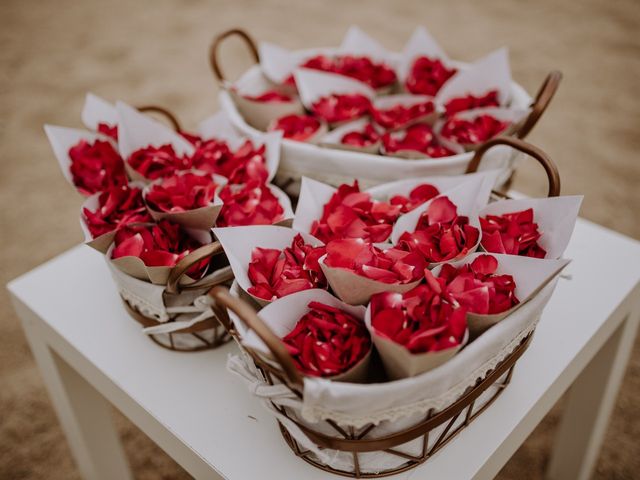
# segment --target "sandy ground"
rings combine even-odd
[[[85,92],[91,90],[110,99],[120,98],[135,104],[154,102],[178,111],[184,123],[191,126],[215,110],[217,90],[206,61],[208,43],[215,33],[233,26],[246,27],[257,37],[293,48],[337,44],[349,24],[356,23],[379,38],[387,47],[399,49],[417,23],[426,25],[454,58],[471,60],[499,46],[510,46],[514,78],[533,93],[549,69],[560,68],[566,78],[549,112],[530,138],[558,161],[565,194],[586,194],[582,212],[584,217],[640,239],[637,211],[640,206],[640,99],[637,88],[640,75],[640,5],[639,1],[523,2],[502,0],[454,2],[450,1],[339,2],[249,1],[222,2],[164,0],[131,2],[55,1],[45,2],[1,0],[0,7],[0,110],[0,159],[0,279],[2,284],[81,241],[77,215],[81,200],[63,180],[42,130],[44,122],[79,127],[79,114]],[[19,325],[4,291],[0,293],[0,479],[69,479],[79,478]],[[640,416],[637,399],[640,392],[640,348],[637,341],[594,477],[598,479],[633,479],[640,470]],[[120,414],[115,416],[137,479],[188,478],[187,474]],[[499,479],[541,479],[548,460],[552,437],[562,409],[560,401],[499,475]],[[539,170],[524,167],[516,186],[533,195],[545,191]],[[238,73],[250,63],[238,44],[228,44],[227,63]]]

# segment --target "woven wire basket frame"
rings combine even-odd
[[[376,430],[376,425],[370,424],[358,430],[351,428],[344,429],[334,421],[327,419],[322,421],[337,433],[339,437],[328,436],[302,423],[284,407],[272,403],[275,409],[301,429],[308,438],[321,448],[351,453],[353,460],[354,471],[340,470],[317,461],[311,451],[303,449],[282,424],[278,422],[280,431],[287,444],[296,455],[315,467],[334,474],[354,478],[379,478],[396,474],[412,469],[424,462],[443,447],[493,403],[509,384],[516,363],[528,347],[533,335],[532,331],[511,353],[452,404],[437,412],[429,410],[422,421],[399,432],[376,438],[364,438]],[[283,343],[258,316],[253,306],[231,295],[228,288],[217,286],[208,293],[215,299],[214,308],[218,318],[233,338],[242,346],[240,336],[230,320],[227,310],[233,311],[249,329],[254,331],[266,345],[276,363],[267,363],[261,355],[249,348],[241,347],[251,358],[266,382],[271,385],[277,382],[284,384],[299,398],[303,399],[303,376],[297,369],[288,351]],[[556,166],[546,154],[536,147],[518,139],[507,137],[499,137],[484,144],[478,149],[469,165],[467,173],[476,172],[484,154],[490,149],[499,145],[507,145],[534,158],[543,166],[549,182],[548,196],[558,196],[560,192],[560,179]],[[381,451],[405,459],[406,463],[398,467],[376,472],[363,472],[360,467],[359,453]],[[410,455],[395,448],[422,437],[421,455]],[[496,390],[481,406],[477,407],[476,400],[492,387]],[[433,444],[429,447],[430,434],[442,426]],[[504,194],[495,192],[496,198],[509,198]],[[464,419],[456,426],[460,418]]]

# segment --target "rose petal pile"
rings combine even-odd
[[[282,339],[292,357],[297,368],[306,375],[322,377],[331,377],[348,371],[364,358],[371,349],[371,339],[368,331],[362,321],[350,314],[340,309],[315,301],[308,304],[309,311],[299,319],[293,330]]]
[[[539,231],[538,224],[534,222],[534,210],[530,208],[526,210],[498,215],[489,215],[479,218],[482,230],[482,238],[481,245],[487,251],[492,253],[516,255],[538,258],[545,258],[547,252],[537,243],[543,233]]]
[[[419,353],[436,352],[460,345],[464,338],[467,327],[466,316],[466,310],[446,296],[435,291],[428,285],[422,284],[403,294],[390,292],[379,293],[372,296],[370,305],[371,311],[371,325],[377,334],[403,346],[412,353]]]
[[[118,129],[117,125],[111,125],[106,123],[100,122],[97,127],[97,132],[110,138],[116,141],[118,140]]]
[[[444,264],[437,278],[430,272],[425,272],[428,284],[435,290],[451,296],[470,313],[481,314],[496,314],[504,312],[520,303],[515,294],[516,284],[514,278],[510,275],[505,274],[499,275],[495,274],[499,263],[496,258],[490,255],[480,255],[469,264],[457,268],[450,264]]]
[[[312,116],[308,115],[301,115],[291,114],[279,118],[270,126],[269,130],[274,131],[282,131],[284,139],[285,138],[298,141],[303,141],[307,140],[315,134],[320,129],[321,125],[320,121]]]
[[[98,197],[98,206],[94,212],[87,208],[83,208],[83,214],[86,225],[92,237],[96,238],[102,235],[110,232],[122,226],[133,223],[144,223],[152,221],[150,216],[145,207],[142,196],[142,189],[135,187],[131,187],[127,185],[124,185],[111,188],[100,193]]]
[[[371,106],[370,100],[365,96],[361,94],[334,94],[318,99],[312,106],[312,110],[314,114],[328,123],[332,124],[354,120],[368,114]]]
[[[310,233],[325,243],[335,239],[352,238],[360,238],[375,243],[384,241],[390,236],[393,225],[400,213],[402,207],[382,202],[374,201],[369,193],[361,192],[357,181],[352,185],[342,184],[324,206],[321,218],[313,222]]]
[[[274,90],[270,90],[254,96],[248,95],[244,95],[243,97],[249,100],[258,102],[267,103],[288,103],[292,102],[292,98],[289,96],[280,92]]]
[[[300,234],[297,234],[293,240],[291,246],[281,250],[256,247],[251,254],[251,261],[248,267],[248,276],[253,285],[247,290],[250,294],[262,299],[271,301],[299,291],[315,288],[327,288],[326,280],[318,262],[319,258],[325,254],[325,246],[315,247],[306,243]]]
[[[401,195],[395,195],[389,199],[390,204],[395,205],[399,205],[401,208],[401,213],[407,213],[429,200],[435,197],[440,193],[437,187],[427,183],[418,185],[411,190],[408,197]]]
[[[396,247],[406,251],[421,253],[428,263],[438,263],[456,259],[464,256],[471,252],[479,240],[480,233],[477,228],[469,224],[469,217],[457,215],[457,207],[448,197],[442,196],[434,199],[420,218],[414,232],[406,232],[401,235]]]
[[[417,253],[404,251],[394,248],[390,248],[384,251],[361,239],[350,239],[335,240],[328,243],[326,247],[327,256],[324,261],[325,265],[334,268],[338,268],[352,271],[356,274],[373,280],[389,284],[404,284],[413,282],[422,278],[426,263],[422,256]]]
[[[440,133],[442,137],[462,145],[476,145],[484,142],[502,133],[511,123],[507,121],[501,121],[490,115],[486,114],[482,114],[471,120],[464,119],[454,116],[447,120],[444,124]]]
[[[193,168],[212,174],[216,174],[226,177],[230,183],[245,183],[251,180],[258,180],[266,183],[269,174],[266,162],[266,148],[264,144],[257,147],[248,139],[234,153],[226,142],[218,139],[209,139],[195,142],[196,150],[192,158]]]
[[[405,127],[411,123],[434,112],[436,107],[433,102],[429,100],[409,106],[399,104],[391,107],[384,108],[372,106],[371,113],[374,122],[386,129],[394,130]]]
[[[454,98],[450,100],[444,105],[445,111],[445,115],[448,117],[453,115],[458,112],[470,110],[478,108],[493,107],[499,107],[500,105],[498,98],[498,90],[492,90],[483,95],[477,96],[470,94],[463,97]]]
[[[162,219],[157,224],[136,226],[128,225],[121,228],[116,232],[111,258],[115,259],[128,256],[138,257],[148,266],[160,266],[173,267],[183,258],[202,245],[191,237],[178,225]],[[203,276],[209,263],[209,259],[205,259],[193,266],[186,274],[197,280]]]
[[[213,201],[216,190],[218,186],[210,176],[192,173],[187,173],[183,174],[178,174],[168,177],[157,184],[152,185],[146,195],[145,199],[148,205],[154,210],[171,213],[183,212],[203,207],[209,206]]]
[[[149,146],[134,151],[127,160],[128,164],[145,178],[151,180],[168,177],[174,174],[176,171],[189,169],[192,165],[192,161],[188,156],[178,155],[171,144],[166,144],[159,147]]]
[[[405,86],[410,93],[435,96],[445,82],[458,71],[454,68],[448,69],[441,60],[422,56],[415,59],[405,82]]]
[[[342,144],[361,148],[370,146],[376,144],[380,139],[380,135],[371,124],[367,124],[363,129],[349,132],[344,135],[341,139]]]
[[[242,185],[228,184],[221,189],[219,197],[224,202],[216,223],[218,227],[257,225],[267,225],[279,222],[284,219],[284,210],[277,198],[271,191],[267,185],[257,180],[251,180]]]
[[[438,143],[435,135],[431,126],[425,123],[418,123],[408,127],[407,129],[395,132],[388,132],[383,135],[382,142],[386,153],[396,153],[400,151],[414,151],[422,153],[431,158],[436,158],[454,155],[454,152]]]
[[[110,142],[97,139],[92,143],[85,140],[81,140],[69,149],[68,153],[71,162],[69,167],[73,182],[80,193],[87,196],[112,187],[124,185],[128,182],[124,168],[123,160]]]

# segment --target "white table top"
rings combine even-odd
[[[205,476],[208,465],[226,478],[239,480],[269,478],[284,480],[339,478],[309,466],[293,454],[282,439],[275,422],[236,378],[225,370],[226,356],[237,348],[233,343],[214,351],[195,353],[178,353],[159,348],[141,333],[138,325],[125,313],[101,255],[87,246],[78,246],[10,283],[9,288],[16,298],[43,320],[42,331],[50,345],[104,395],[195,476]],[[565,271],[572,279],[562,279],[544,313],[531,346],[517,365],[511,384],[493,405],[446,447],[420,467],[392,478],[488,478],[494,476],[621,321],[614,312],[638,286],[640,275],[640,243],[583,220],[579,220],[566,256],[574,260]],[[174,447],[174,436],[187,447]]]

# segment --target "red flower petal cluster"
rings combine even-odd
[[[216,223],[218,227],[256,225],[267,225],[279,222],[284,219],[284,210],[277,198],[265,184],[257,180],[251,180],[242,185],[230,184],[225,185],[220,192],[219,196],[223,202],[223,205]]]
[[[470,313],[483,314],[497,314],[508,310],[520,302],[515,295],[516,284],[512,275],[495,275],[498,265],[497,259],[490,255],[480,255],[469,264],[457,268],[450,264],[444,264],[437,278],[430,272],[425,272],[428,284],[435,290],[451,296]]]
[[[476,145],[484,142],[498,135],[506,129],[511,123],[507,121],[501,121],[490,115],[484,114],[478,116],[471,120],[462,119],[455,116],[447,120],[444,124],[441,130],[442,137],[462,145]]]
[[[346,372],[364,358],[371,349],[371,339],[368,331],[362,321],[350,314],[340,309],[318,302],[310,302],[308,306],[310,310],[299,320],[293,330],[282,339],[292,357],[297,368],[306,375],[325,377],[330,377]]]
[[[537,243],[543,233],[538,230],[538,224],[534,222],[534,210],[530,208],[526,210],[498,215],[488,215],[480,220],[482,231],[481,245],[486,251],[494,253],[517,255],[539,258],[545,258],[547,252]]]
[[[136,226],[128,225],[121,228],[116,233],[111,257],[115,259],[126,256],[134,256],[140,258],[148,266],[166,266],[171,267],[176,265],[178,261],[199,247],[200,243],[191,237],[178,225],[162,219],[158,224]],[[192,267],[187,273],[194,279],[202,278],[209,263],[209,259],[205,259]]]
[[[367,147],[376,143],[380,140],[380,136],[373,126],[371,124],[367,124],[361,131],[352,131],[345,134],[341,139],[341,144],[357,147]]]
[[[427,183],[421,184],[412,189],[408,197],[401,195],[396,195],[390,198],[390,203],[393,205],[401,205],[401,213],[406,213],[418,207],[418,206],[435,197],[440,193],[437,187]]]
[[[323,262],[329,267],[345,269],[352,271],[358,275],[388,284],[406,284],[420,279],[427,264],[421,254],[391,248],[384,251],[361,239],[348,238],[329,242],[326,247],[327,256]]]
[[[326,280],[318,262],[319,258],[325,254],[325,246],[314,247],[306,243],[300,234],[297,234],[293,240],[291,245],[283,250],[255,247],[251,255],[251,261],[248,268],[248,275],[253,285],[247,290],[250,294],[265,300],[273,300],[296,292],[313,288],[327,288]]]
[[[253,96],[249,95],[244,95],[244,98],[253,101],[267,103],[288,103],[292,102],[292,98],[289,96],[277,91],[273,90],[269,90],[257,95]]]
[[[385,292],[373,295],[371,299],[371,324],[377,334],[403,346],[413,353],[436,352],[460,345],[463,340],[467,326],[465,309],[460,307],[446,296],[435,291],[428,285],[423,284],[403,294],[390,292]]]
[[[92,237],[95,238],[112,231],[119,227],[133,223],[144,223],[152,221],[150,216],[145,207],[142,197],[142,189],[123,185],[110,188],[100,193],[98,197],[98,206],[94,212],[85,207],[83,213],[87,227]]]
[[[312,110],[314,114],[327,122],[332,124],[356,119],[368,114],[371,106],[371,102],[366,96],[359,94],[334,94],[318,99],[312,106]]]
[[[69,149],[68,154],[71,160],[70,171],[74,184],[83,195],[90,195],[115,186],[125,185],[128,181],[125,173],[123,160],[109,141],[97,140],[91,144],[85,140],[81,140]]]
[[[199,141],[195,143],[196,150],[192,158],[193,167],[211,174],[216,174],[226,177],[230,183],[245,183],[251,180],[258,180],[265,183],[269,175],[266,164],[266,145],[261,145],[256,148],[250,140],[246,140],[238,150],[233,152],[225,141],[213,139]]]
[[[477,96],[470,94],[463,97],[454,98],[448,101],[444,106],[446,116],[451,116],[457,112],[470,110],[478,108],[491,107],[499,107],[498,92],[497,90],[492,90],[483,95]]]
[[[453,155],[456,153],[438,143],[431,126],[425,123],[417,123],[404,130],[396,132],[388,132],[383,135],[382,140],[384,148],[387,153],[394,153],[399,151],[408,150],[420,152],[432,158],[436,158]]]
[[[118,140],[118,129],[117,125],[108,125],[110,124],[100,122],[97,128],[97,132],[110,138],[116,141]]]
[[[429,100],[424,102],[418,103],[410,106],[406,106],[399,104],[389,108],[380,108],[372,107],[371,114],[374,121],[379,125],[386,129],[397,129],[405,127],[415,120],[426,116],[434,112],[435,108],[434,103]]]
[[[269,130],[276,131],[283,131],[283,137],[289,139],[300,141],[304,141],[310,138],[317,132],[321,125],[319,120],[309,115],[300,115],[291,114],[282,117],[278,119],[270,126]]]
[[[320,219],[313,222],[310,233],[325,243],[331,240],[346,238],[360,238],[373,243],[385,241],[391,233],[393,224],[397,219],[401,210],[400,206],[372,200],[371,195],[365,192],[361,192],[357,181],[352,185],[342,184],[323,207],[323,213]]]
[[[166,144],[159,147],[149,146],[137,150],[131,154],[128,160],[128,164],[145,178],[152,180],[171,176],[177,171],[188,169],[192,167],[192,160],[187,156],[181,156],[176,153],[172,145]]]
[[[146,200],[150,207],[157,211],[160,211],[172,213],[183,212],[207,206],[211,204],[214,198],[215,192],[218,186],[209,175],[201,175],[193,173],[186,173],[182,174],[177,174],[166,178],[159,183],[152,185],[146,196]]]
[[[412,93],[433,96],[437,93],[445,82],[458,71],[454,68],[448,69],[440,60],[422,56],[416,58],[411,68],[405,83],[407,90]]]
[[[404,232],[398,240],[397,248],[422,254],[428,263],[437,263],[452,260],[470,253],[471,249],[476,245],[480,235],[477,228],[469,224],[469,219],[465,216],[458,216],[456,205],[451,202],[448,197],[444,196],[434,199],[427,209],[421,216],[414,232]]]

